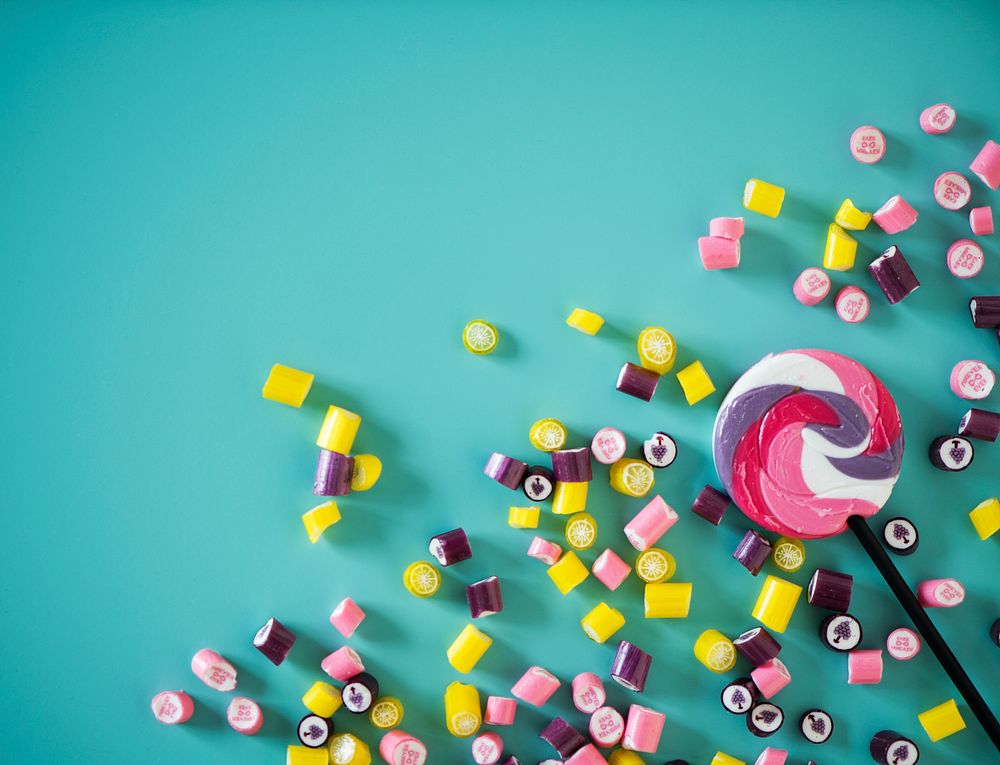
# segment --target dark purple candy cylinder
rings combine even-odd
[[[555,480],[552,471],[543,466],[531,466],[526,470],[522,484],[522,490],[526,497],[535,502],[543,501],[549,498],[554,490]]]
[[[729,496],[707,484],[701,491],[695,500],[691,508],[693,512],[714,525],[719,525],[730,502]]]
[[[960,472],[966,469],[971,465],[974,458],[974,449],[971,443],[967,441],[964,437],[949,436],[940,436],[932,441],[929,448],[929,458],[931,463],[938,469],[950,472]],[[942,460],[940,452],[942,446],[950,442],[956,441],[963,442],[955,444],[954,448],[971,451],[972,455],[964,467],[960,467],[956,470]]]
[[[526,463],[493,451],[484,469],[484,473],[509,489],[515,490],[520,487],[527,468]]]
[[[320,448],[315,475],[313,491],[315,496],[343,496],[349,494],[351,490],[351,480],[355,459],[350,456]]]
[[[890,765],[896,757],[896,747],[901,746],[908,746],[912,752],[918,751],[916,745],[910,740],[895,731],[883,730],[875,733],[870,742],[869,751],[873,760],[882,765]]]
[[[614,680],[625,687],[638,692],[643,692],[649,671],[652,657],[641,649],[627,641],[621,641],[613,661],[610,674]]]
[[[499,765],[522,765],[522,761],[514,755],[510,755],[502,761]]]
[[[560,717],[556,717],[540,732],[539,737],[551,745],[562,759],[567,759],[587,743],[587,739],[574,728]]]
[[[893,244],[869,265],[868,270],[885,295],[890,304],[896,304],[918,288],[920,283],[899,248]]]
[[[769,540],[757,531],[751,529],[746,532],[733,553],[733,558],[739,562],[754,576],[758,574],[771,554],[772,546]]]
[[[648,402],[653,396],[660,378],[657,373],[630,362],[627,362],[621,369],[616,386],[616,390]]]
[[[807,597],[809,604],[839,613],[846,612],[849,608],[851,600],[853,584],[853,576],[822,568],[817,568],[808,584]]]
[[[588,482],[592,480],[591,451],[587,446],[582,448],[553,451],[551,455],[552,461],[552,472],[557,482],[571,483]]]
[[[495,575],[466,586],[466,596],[472,618],[478,618],[498,613],[503,610],[503,601],[499,578]]]
[[[998,647],[1000,647],[1000,618],[996,619],[990,627],[990,637],[993,643]]]
[[[743,633],[733,641],[735,649],[752,665],[756,668],[778,656],[781,650],[781,645],[764,627],[755,627]]]
[[[974,408],[970,408],[963,417],[958,428],[958,434],[964,437],[995,442],[1000,434],[1000,413]]]
[[[974,326],[978,328],[1000,328],[1000,296],[976,296],[970,299],[969,306]],[[998,338],[1000,338],[1000,332],[998,332]]]
[[[253,641],[255,647],[276,666],[280,665],[285,659],[296,641],[296,635],[290,630],[280,623],[277,619],[271,618],[258,632]]]
[[[429,543],[429,551],[438,561],[443,566],[449,566],[470,559],[472,555],[471,547],[466,533],[462,527],[433,536]]]

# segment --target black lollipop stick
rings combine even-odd
[[[978,720],[996,748],[1000,752],[1000,723],[975,686],[931,620],[913,592],[908,586],[863,517],[855,515],[848,518],[847,523],[922,636]]]

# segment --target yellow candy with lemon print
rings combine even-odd
[[[710,629],[701,633],[694,646],[694,654],[702,664],[712,671],[720,674],[729,671],[736,664],[736,653],[733,643],[724,635],[715,629]]]
[[[558,419],[546,418],[537,421],[532,425],[529,434],[529,440],[534,447],[540,450],[549,452],[561,449],[566,444],[567,432],[565,427]]]
[[[406,568],[403,575],[403,581],[407,591],[416,596],[424,598],[434,595],[440,587],[441,579],[438,570],[431,564],[425,561],[415,561]]]
[[[805,563],[805,553],[804,544],[798,539],[783,536],[778,539],[773,546],[771,555],[774,565],[781,570],[789,573],[799,570]]]
[[[662,327],[652,326],[644,329],[639,335],[637,345],[641,366],[662,375],[667,373],[673,367],[676,355],[676,344],[672,335]]]
[[[449,733],[456,737],[464,738],[474,735],[480,728],[482,721],[479,692],[474,686],[455,681],[448,685],[445,694],[445,708],[446,726]]]
[[[495,326],[481,319],[476,319],[468,323],[463,330],[463,346],[471,353],[478,355],[485,355],[494,351],[499,341],[499,334]]]
[[[630,497],[644,497],[654,485],[653,468],[643,460],[625,458],[618,461],[610,469],[610,485],[615,490]]]
[[[661,549],[653,547],[641,552],[637,558],[635,568],[637,574],[642,581],[654,584],[669,580],[675,574],[676,564],[674,557],[669,553]]]
[[[590,548],[596,540],[597,528],[596,520],[589,514],[582,511],[571,516],[566,523],[565,534],[568,544],[575,549],[582,550]]]
[[[399,699],[391,696],[377,698],[369,712],[369,721],[376,727],[383,730],[387,730],[396,727],[401,724],[404,713],[403,705]]]

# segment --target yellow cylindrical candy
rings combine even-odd
[[[435,594],[440,586],[441,578],[437,569],[431,564],[425,561],[415,561],[404,570],[403,577],[404,585],[408,592],[419,597],[429,597]]]
[[[980,539],[984,541],[1000,530],[1000,499],[994,497],[981,502],[968,514]]]
[[[692,363],[677,373],[677,378],[682,388],[688,404],[693,405],[716,391],[714,385],[700,360]]]
[[[629,497],[643,497],[648,493],[655,483],[652,467],[644,460],[625,458],[619,460],[611,466],[609,477],[611,488]]]
[[[521,507],[510,506],[509,510],[508,519],[508,525],[513,528],[526,529],[533,529],[538,527],[540,510],[537,506]]]
[[[560,515],[568,515],[583,511],[586,506],[589,482],[557,482],[553,493],[552,506],[552,513]]]
[[[529,430],[529,440],[532,445],[540,450],[549,452],[562,449],[566,442],[567,434],[566,428],[558,419],[546,418],[536,421]]]
[[[330,500],[311,509],[301,516],[309,538],[312,543],[316,543],[326,529],[340,521],[341,515],[335,501]]]
[[[580,622],[582,629],[589,638],[598,643],[603,643],[622,627],[625,623],[625,618],[619,611],[609,606],[605,602],[600,602]]]
[[[644,610],[646,618],[685,618],[689,614],[692,591],[692,583],[663,582],[646,584],[644,590]]]
[[[314,375],[309,373],[279,364],[275,364],[272,368],[262,390],[262,396],[266,399],[285,404],[296,408],[300,408],[308,394],[314,381]]]
[[[860,231],[866,229],[872,217],[872,213],[862,211],[854,206],[850,198],[844,200],[835,216],[835,223],[844,229]]]
[[[743,198],[743,203],[745,208],[773,218],[779,215],[785,194],[785,189],[781,187],[756,179],[750,179],[745,186]]]
[[[382,462],[377,456],[368,454],[355,455],[351,483],[351,491],[365,491],[373,487],[379,479],[382,471]]]
[[[848,271],[854,267],[857,249],[857,241],[844,231],[841,227],[834,223],[829,225],[824,255],[823,265],[827,270]]]
[[[375,727],[385,730],[393,728],[401,724],[404,713],[403,705],[397,697],[385,696],[376,699],[369,712],[369,720]]]
[[[473,735],[479,730],[482,720],[479,692],[474,686],[457,682],[453,682],[447,687],[445,695],[445,713],[447,730],[454,736],[463,738]]]
[[[712,671],[720,674],[729,671],[736,664],[736,653],[733,643],[724,635],[715,629],[709,629],[701,633],[694,646],[694,654],[702,664]]]
[[[565,595],[586,579],[589,573],[588,569],[580,560],[574,551],[570,550],[561,556],[558,561],[547,568],[547,573],[561,593]]]
[[[676,343],[672,335],[662,327],[652,326],[644,329],[638,336],[637,345],[641,366],[662,375],[670,371],[674,364],[676,353]]]
[[[316,681],[302,697],[303,704],[313,713],[321,717],[328,718],[332,716],[342,704],[341,691],[334,686],[322,681]]]
[[[286,761],[286,765],[329,765],[329,753],[327,749],[323,747],[316,748],[299,745],[289,745],[287,748]]]
[[[589,549],[596,541],[597,527],[596,520],[589,513],[581,512],[575,514],[568,519],[565,529],[565,537],[570,546],[578,550]]]
[[[711,765],[746,765],[745,762],[722,752],[717,752],[710,764]]]
[[[966,728],[966,724],[953,698],[945,702],[918,715],[918,720],[933,743]]]
[[[676,561],[671,554],[659,548],[652,547],[640,553],[636,560],[635,569],[640,579],[647,583],[659,583],[671,579],[676,571]]]
[[[493,642],[491,638],[469,623],[450,646],[447,651],[447,658],[452,667],[461,673],[465,674],[472,670]]]
[[[786,629],[801,594],[803,587],[769,574],[763,584],[757,600],[751,615],[764,626],[776,632],[783,633]]]
[[[348,410],[335,406],[330,406],[328,410],[316,442],[318,446],[324,449],[346,455],[350,453],[361,421],[360,416]]]
[[[603,325],[604,321],[603,317],[595,313],[579,308],[575,308],[566,320],[567,325],[585,334],[592,336],[596,335]]]
[[[341,733],[331,737],[328,745],[329,749],[328,755],[331,765],[370,765],[372,759],[368,745],[354,735],[347,733]]]
[[[622,749],[616,749],[608,756],[608,765],[645,765],[643,759],[636,753],[630,750]]]

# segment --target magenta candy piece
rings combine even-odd
[[[920,282],[916,277],[901,251],[897,246],[893,245],[888,248],[867,267],[869,271],[885,295],[890,304],[896,304],[920,287]]]
[[[510,489],[515,490],[520,487],[528,467],[525,463],[497,452],[493,452],[484,469],[485,474]]]
[[[958,427],[958,435],[965,437],[995,442],[1000,435],[1000,413],[974,408],[970,408],[963,416]]]
[[[653,396],[660,378],[657,373],[630,362],[628,362],[621,368],[616,386],[616,390],[648,402]]]
[[[772,548],[771,542],[759,532],[751,529],[747,531],[737,546],[732,557],[744,566],[752,575],[756,576],[770,556]]]
[[[1000,296],[975,296],[969,300],[969,308],[974,326],[978,328],[1000,328]]]
[[[628,641],[621,641],[612,664],[610,675],[616,682],[633,691],[643,692],[651,664],[652,656]]]
[[[876,733],[870,741],[869,750],[872,759],[880,765],[915,765],[919,757],[919,751],[915,743],[895,731],[883,730]]]
[[[735,649],[754,667],[760,667],[778,656],[781,650],[781,645],[764,627],[755,627],[739,635],[733,642]]]
[[[313,494],[317,496],[343,496],[349,494],[351,490],[351,481],[354,465],[354,458],[346,455],[320,448],[314,480]]]
[[[280,665],[285,659],[296,641],[296,635],[274,618],[270,618],[256,634],[253,640],[253,645],[276,666]]]
[[[453,530],[438,534],[432,537],[429,543],[429,551],[438,561],[443,566],[449,566],[470,559],[472,555],[471,547],[466,533],[461,527]]]
[[[729,496],[707,484],[701,491],[692,505],[692,512],[716,526],[720,524],[726,509],[731,501]]]
[[[592,480],[591,453],[587,446],[574,449],[555,450],[551,453],[552,463],[552,472],[555,478],[556,482],[573,483],[587,482]]]
[[[551,745],[561,758],[568,758],[588,743],[585,737],[572,726],[560,717],[556,717],[540,732],[539,737]]]
[[[809,582],[807,593],[807,597],[809,604],[832,611],[840,613],[848,611],[850,605],[853,585],[853,576],[824,568],[817,568]]]
[[[478,618],[496,614],[503,610],[503,601],[499,578],[495,575],[466,586],[466,596],[472,618]]]

